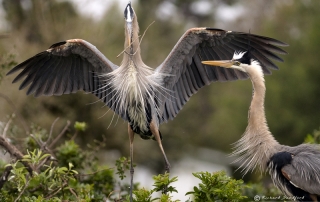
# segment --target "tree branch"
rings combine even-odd
[[[49,148],[52,148],[57,142],[65,133],[69,127],[70,125],[70,121],[67,121],[67,123],[63,130],[61,132],[52,142],[49,146]]]
[[[6,151],[7,151],[13,156],[17,159],[19,160],[23,158],[23,154],[13,145],[6,140],[1,134],[0,137],[0,146],[4,147]],[[27,162],[23,161],[20,162],[25,166],[28,171],[30,175],[31,177],[32,175],[33,169]]]
[[[59,117],[57,117],[53,123],[52,123],[50,131],[49,136],[47,140],[44,144],[43,146],[45,147],[50,140],[52,136],[53,129],[55,124],[59,119]]]

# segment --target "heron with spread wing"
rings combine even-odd
[[[174,47],[163,63],[154,69],[150,68],[142,61],[140,53],[139,30],[137,17],[130,3],[128,3],[124,11],[125,27],[125,51],[120,66],[115,65],[108,59],[93,45],[83,39],[72,39],[54,44],[47,50],[37,54],[13,68],[7,75],[23,70],[13,79],[13,83],[23,79],[19,89],[28,87],[27,94],[33,94],[37,97],[43,95],[50,96],[74,93],[80,90],[94,94],[117,114],[128,122],[128,130],[130,141],[131,178],[131,193],[132,191],[133,169],[132,165],[133,159],[133,145],[134,133],[138,134],[144,139],[153,139],[157,141],[165,161],[165,169],[169,172],[170,165],[161,143],[162,139],[158,125],[174,118],[193,94],[204,86],[216,81],[230,81],[240,79],[245,79],[249,76],[242,71],[217,67],[209,67],[201,63],[202,60],[217,60],[230,58],[235,50],[245,50],[250,36],[251,46],[255,50],[253,58],[259,61],[265,74],[270,74],[272,69],[279,69],[271,60],[282,61],[278,54],[287,54],[279,47],[288,45],[272,38],[239,32],[228,31],[212,28],[193,28],[186,31]]]
[[[274,138],[269,130],[265,114],[264,105],[265,92],[266,90],[263,69],[260,63],[251,56],[252,52],[247,51],[245,52],[235,52],[232,60],[214,61],[203,61],[202,64],[224,67],[222,68],[239,70],[247,74],[251,79],[253,86],[253,96],[251,102],[249,113],[248,125],[242,138],[235,143],[235,150],[232,155],[238,156],[237,162],[241,163],[240,167],[245,174],[249,171],[254,169],[258,166],[261,172],[268,170],[274,183],[286,196],[294,198],[299,201],[316,201],[320,200],[320,145],[314,144],[303,144],[293,147],[279,144]]]

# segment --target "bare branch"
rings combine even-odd
[[[65,133],[69,127],[70,125],[70,121],[67,121],[67,123],[63,130],[61,132],[52,142],[49,146],[49,148],[52,148],[57,142]]]
[[[10,118],[8,122],[6,124],[4,128],[2,136],[5,138],[6,136],[7,131],[11,122],[12,122],[12,118]]]
[[[76,131],[72,137],[71,140],[74,140],[78,134],[78,130],[76,130]]]
[[[77,198],[77,201],[80,201],[77,195],[73,190],[73,189],[69,187],[70,192]]]
[[[17,159],[19,160],[23,158],[23,154],[13,145],[7,141],[4,137],[0,135],[0,146],[4,147],[6,151],[7,151],[13,156]],[[32,173],[33,169],[27,162],[23,161],[21,161],[21,162],[26,168],[31,176],[32,176]]]
[[[27,134],[28,132],[29,134],[29,128],[27,124],[26,123],[26,122],[21,115],[14,104],[9,97],[2,93],[0,93],[0,97],[1,97],[6,100],[13,109],[15,114],[16,114],[21,123],[24,128]]]
[[[55,124],[59,119],[59,117],[57,117],[53,123],[52,123],[50,131],[49,136],[47,140],[44,144],[43,146],[46,146],[47,144],[50,140],[52,135],[53,129],[53,128]]]

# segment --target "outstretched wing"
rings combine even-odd
[[[109,73],[118,68],[118,66],[109,61],[97,48],[85,40],[79,39],[71,39],[66,41],[53,44],[49,49],[38,54],[23,62],[12,69],[6,74],[9,75],[17,71],[22,70],[13,81],[13,83],[23,79],[19,89],[25,89],[28,85],[27,95],[32,94],[36,96],[46,95],[46,96],[67,94],[74,93],[80,90],[94,94],[103,101],[111,108],[122,117],[125,116],[116,111],[113,100],[113,87],[109,85],[106,78],[100,75]]]
[[[315,146],[313,150],[307,149],[296,154],[295,155],[292,160],[291,163],[285,166],[281,169],[285,177],[295,186],[311,194],[320,195],[320,148]]]
[[[163,63],[156,69],[155,74],[160,73],[163,79],[163,86],[171,93],[165,92],[159,92],[157,93],[162,113],[159,118],[160,122],[165,122],[175,117],[192,95],[196,93],[200,88],[215,81],[230,81],[240,79],[245,79],[249,76],[238,70],[222,68],[223,67],[208,66],[201,64],[201,61],[208,60],[224,60],[231,59],[235,51],[246,51],[249,47],[253,58],[260,62],[265,74],[271,74],[270,69],[279,69],[272,61],[273,60],[284,62],[277,54],[288,54],[277,46],[288,46],[287,44],[271,38],[246,33],[229,31],[211,28],[192,28],[183,35]]]

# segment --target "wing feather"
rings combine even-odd
[[[294,148],[290,153],[294,154],[291,164],[286,165],[282,169],[290,178],[290,180],[294,185],[307,192],[311,194],[315,194],[320,195],[320,149],[319,145],[303,144],[296,147],[291,147]]]
[[[189,30],[182,36],[166,59],[156,70],[157,73],[162,73],[163,86],[170,91],[173,91],[173,95],[179,100],[174,101],[166,96],[161,97],[162,108],[163,114],[159,116],[160,123],[165,122],[175,117],[189,98],[205,85],[209,85],[211,82],[224,81],[229,81],[249,78],[246,74],[237,70],[223,68],[219,67],[202,65],[201,61],[206,60],[218,60],[231,59],[235,51],[247,51],[249,47],[252,52],[253,58],[259,61],[263,69],[265,74],[271,74],[271,69],[279,69],[271,60],[283,62],[282,58],[277,55],[287,53],[279,47],[287,46],[287,44],[272,38],[247,33],[227,31],[213,28],[194,28]]]
[[[54,44],[47,50],[39,53],[16,66],[7,73],[7,76],[18,71],[22,71],[14,78],[13,83],[23,79],[19,89],[27,88],[27,94],[34,94],[36,96],[46,95],[46,96],[67,94],[74,93],[80,90],[91,93],[102,99],[106,104],[122,117],[126,119],[125,116],[115,109],[114,101],[108,99],[115,99],[112,92],[113,88],[109,86],[102,75],[109,73],[118,68],[118,66],[109,61],[96,47],[82,39],[71,39],[66,41]]]

